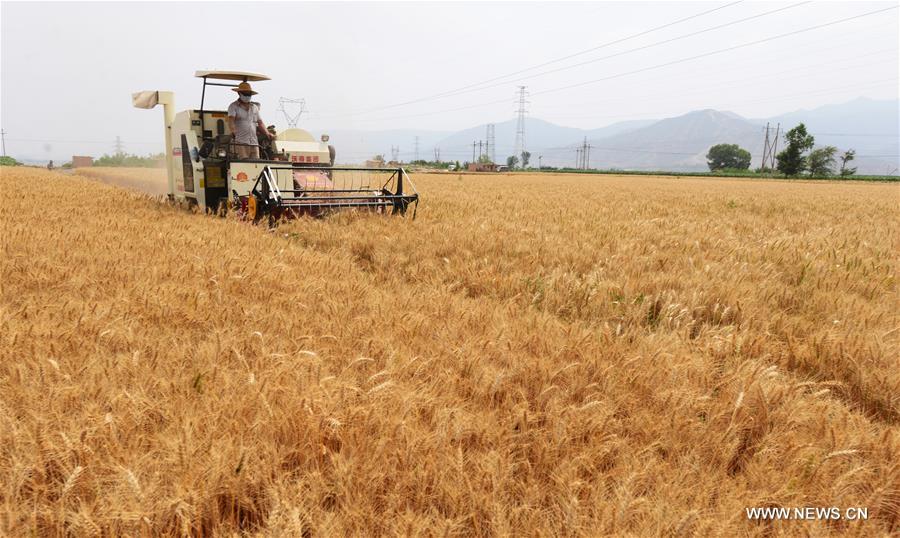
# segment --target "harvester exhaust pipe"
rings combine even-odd
[[[157,104],[163,104],[164,120],[164,131],[165,153],[169,196],[173,198],[175,191],[174,186],[173,165],[173,148],[170,133],[175,116],[174,93],[167,91],[144,91],[131,94],[134,108],[150,109],[154,108]]]

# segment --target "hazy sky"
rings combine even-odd
[[[121,135],[128,151],[142,154],[162,149],[162,111],[131,108],[130,93],[141,90],[175,90],[178,110],[199,105],[200,84],[192,75],[198,69],[233,69],[263,72],[274,80],[256,84],[265,121],[285,126],[277,110],[279,96],[305,98],[309,110],[300,123],[317,134],[338,129],[389,129],[454,130],[514,118],[516,85],[529,86],[529,115],[563,125],[590,129],[623,120],[673,116],[704,107],[728,110],[753,118],[862,97],[898,98],[898,38],[898,9],[696,59],[689,58],[897,5],[893,2],[720,2],[427,3],[2,3],[2,64],[0,72],[0,120],[6,135],[7,154],[24,157],[68,159],[73,153],[96,155],[112,151],[114,138]],[[234,94],[220,87],[208,95],[210,105],[225,108]],[[712,28],[780,9],[773,13],[719,28]],[[434,96],[460,89],[466,90],[443,98]],[[715,11],[680,22],[672,23],[711,10]]]

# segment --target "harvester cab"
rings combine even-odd
[[[163,105],[166,160],[169,198],[208,210],[221,211],[230,208],[255,221],[267,215],[271,219],[303,215],[318,216],[336,209],[351,208],[403,215],[411,204],[418,205],[418,195],[404,168],[373,168],[335,167],[335,148],[328,144],[328,135],[322,135],[319,140],[306,130],[294,128],[278,133],[270,126],[275,138],[270,142],[268,136],[260,134],[259,159],[241,159],[224,109],[207,109],[207,87],[236,88],[240,82],[267,81],[269,77],[256,73],[233,71],[196,71],[195,76],[203,80],[200,108],[175,112],[174,93],[163,91],[145,91],[132,94],[133,106],[147,109]]]

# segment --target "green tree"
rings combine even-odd
[[[521,155],[521,160],[522,166],[520,166],[524,169],[528,166],[531,155],[531,153],[527,151],[523,151]]]
[[[849,149],[841,155],[840,160],[841,158],[840,176],[844,177],[852,175],[856,173],[857,169],[856,167],[847,167],[847,164],[851,161],[855,159],[855,150]]]
[[[519,161],[517,157],[515,156],[509,156],[506,161],[507,165],[510,169],[516,168],[517,165]]]
[[[22,163],[20,163],[13,158],[11,157],[6,156],[2,156],[1,158],[0,156],[0,166],[18,166]]]
[[[718,144],[711,147],[706,156],[707,161],[710,171],[715,171],[725,169],[736,169],[745,170],[749,168],[751,159],[751,155],[749,151],[741,148],[735,144]]]
[[[808,134],[804,124],[802,123],[785,133],[785,140],[787,147],[776,155],[777,161],[777,169],[787,176],[797,176],[807,168],[807,162],[806,158],[803,154],[814,146],[814,137]]]
[[[480,163],[485,164],[492,163],[492,161],[489,155],[484,154],[480,156],[479,157],[477,162]]]
[[[807,165],[810,175],[817,176],[828,176],[833,174],[833,167],[835,163],[835,155],[838,149],[833,146],[826,146],[812,150],[807,158]]]

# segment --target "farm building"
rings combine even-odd
[[[498,165],[494,163],[468,163],[468,171],[477,172],[494,172],[498,171]]]
[[[91,167],[93,163],[93,158],[89,156],[72,156],[72,168],[87,167]]]

